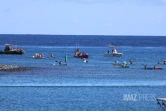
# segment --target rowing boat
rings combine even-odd
[[[116,66],[120,66],[122,65],[118,63],[114,63],[111,65]]]
[[[163,68],[143,68],[146,70],[163,70]]]
[[[129,66],[125,65],[126,66],[121,65],[122,68],[129,68]]]

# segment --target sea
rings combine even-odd
[[[164,60],[166,60],[166,36],[126,36],[118,35],[114,36],[104,35],[48,35],[4,34],[0,34],[0,50],[4,50],[4,44],[16,44],[20,48],[25,50],[24,55],[10,55],[0,54],[0,64],[12,65],[24,67],[29,67],[30,69],[23,71],[0,71],[0,111],[163,111],[162,104],[161,106],[157,103],[156,98],[166,98],[166,65],[162,64]],[[112,49],[107,46],[109,44],[116,46],[118,51],[123,53],[123,57],[104,57],[104,53]],[[88,53],[89,57],[86,64],[83,59],[74,57],[74,52],[76,48],[79,48],[81,52]],[[126,62],[129,66],[129,68],[123,68],[119,66],[112,66],[115,61],[121,63]],[[32,56],[36,53],[43,54],[48,59],[33,59]],[[152,68],[156,65],[161,68],[164,70],[145,70],[143,65],[147,65]],[[67,55],[67,65],[59,65],[58,62],[61,61],[65,64],[65,55]],[[50,54],[54,54],[55,58],[50,58]],[[129,60],[133,60],[133,64],[129,64]],[[158,62],[162,63],[158,64]]]

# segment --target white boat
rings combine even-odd
[[[107,51],[104,55],[104,57],[113,57],[111,56],[116,57],[120,57],[124,54],[122,53],[120,53],[118,52],[116,47],[109,44],[110,45],[106,45],[112,49],[112,51],[111,53],[108,49],[108,53]]]
[[[161,108],[163,111],[166,111],[166,98],[156,98],[157,102],[157,103]]]

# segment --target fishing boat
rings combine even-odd
[[[82,52],[81,53],[79,48],[78,47],[76,50],[75,48],[75,53],[74,57],[79,58],[88,58],[90,56],[86,53]]]
[[[106,45],[113,50],[112,51],[111,53],[109,50],[104,54],[104,57],[113,57],[111,56],[116,57],[120,57],[124,54],[122,53],[120,53],[118,52],[116,47],[112,45],[108,44],[110,45]]]
[[[23,49],[20,49],[16,46],[18,45],[12,44],[5,44],[5,47],[3,51],[1,49],[0,54],[17,54],[21,55],[25,52],[24,51]],[[16,48],[14,48],[15,45]]]
[[[89,57],[88,53],[80,52],[80,49],[77,47],[79,47],[78,43],[76,43],[76,47],[74,57],[77,58],[88,58]]]

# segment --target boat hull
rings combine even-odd
[[[120,57],[124,54],[120,53],[113,54],[111,53],[106,53],[105,52],[104,57]]]
[[[116,63],[118,64],[114,63],[111,65],[116,66],[121,66],[121,64]]]
[[[163,70],[163,68],[155,68],[157,69],[151,68],[143,68],[146,70]]]
[[[123,68],[129,68],[129,66],[120,66]]]
[[[48,59],[45,57],[31,57],[34,59]]]
[[[166,63],[162,62],[158,62],[158,64],[165,65],[166,65]]]
[[[21,55],[25,53],[22,51],[0,51],[0,54],[14,54]]]
[[[88,55],[84,55],[80,56],[73,56],[76,58],[88,58],[90,56]]]

